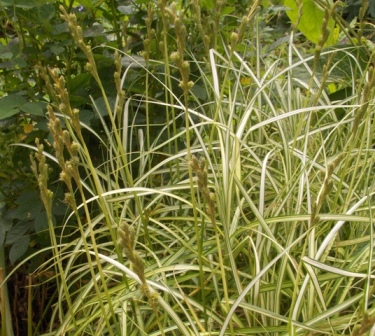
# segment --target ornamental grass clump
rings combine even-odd
[[[47,110],[54,154],[47,155],[39,141],[34,149],[37,160],[32,163],[45,206],[50,208],[46,157],[56,164],[66,191],[65,200],[71,211],[57,229],[50,218],[50,232],[54,252],[48,267],[55,267],[59,283],[49,333],[55,335],[249,335],[362,334],[368,331],[373,320],[373,202],[375,185],[373,180],[374,150],[374,74],[370,64],[363,69],[352,54],[353,48],[323,49],[329,31],[323,26],[324,35],[310,56],[303,54],[291,35],[277,51],[264,53],[260,23],[264,13],[257,8],[257,0],[229,34],[218,36],[221,10],[231,10],[218,1],[210,13],[201,10],[199,17],[189,22],[189,12],[161,0],[157,4],[148,3],[144,57],[147,68],[138,63],[139,78],[121,64],[121,50],[114,52],[114,104],[110,104],[96,67],[93,52],[84,39],[75,17],[62,11],[77,44],[87,59],[87,70],[97,83],[103,96],[106,120],[93,100],[93,113],[97,113],[102,126],[100,134],[79,118],[80,112],[71,107],[65,81],[57,70],[43,71],[53,100]],[[330,90],[340,90],[343,84],[331,76],[336,69],[341,74],[347,66],[342,55],[351,59],[350,72],[358,76],[350,82],[350,95],[333,102]],[[196,23],[204,58],[198,60],[187,49],[192,21]],[[99,141],[104,154],[100,164],[94,164],[84,133],[88,133]],[[145,86],[142,92],[130,95],[123,89],[139,82]],[[162,61],[153,69],[153,46],[157,45]],[[194,1],[191,13],[200,13]],[[212,26],[215,36],[211,36],[206,21]],[[319,64],[320,59],[328,60],[325,67]],[[152,26],[154,16],[161,19]],[[213,14],[209,21],[201,17]]]

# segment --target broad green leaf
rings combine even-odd
[[[93,1],[91,0],[81,0],[79,1],[78,1],[80,5],[81,5],[87,8],[91,8],[93,5]]]
[[[89,125],[91,120],[93,119],[95,115],[93,111],[89,110],[80,110],[79,115],[80,121],[88,125]]]
[[[19,57],[18,57],[13,60],[15,65],[20,68],[24,68],[24,67],[28,66],[28,64],[23,58]]]
[[[59,189],[55,191],[55,198],[52,205],[52,211],[55,216],[63,216],[67,214],[68,208],[67,204],[60,200],[64,198],[64,195],[60,189]],[[81,116],[82,110],[81,112],[80,110],[80,118]],[[93,114],[92,110],[91,112],[90,110],[91,114]]]
[[[33,0],[2,0],[4,1],[0,1],[0,4],[5,7],[9,7],[12,6],[20,8],[33,8],[37,6],[37,1]]]
[[[30,227],[29,223],[24,221],[20,221],[22,222],[19,222],[15,225],[11,227],[6,236],[6,244],[12,244],[16,242],[17,240],[21,238],[29,231]]]
[[[268,9],[270,6],[270,0],[262,0],[261,3],[260,3],[263,8]]]
[[[13,54],[10,52],[4,52],[0,54],[0,58],[4,60],[7,59],[11,59],[13,58]]]
[[[235,8],[230,6],[226,6],[222,9],[221,14],[222,15],[227,15],[231,13],[235,10]]]
[[[55,16],[55,8],[53,4],[46,4],[44,5],[39,7],[38,10],[38,19],[45,23],[49,21]]]
[[[319,42],[319,40],[322,35],[322,28],[324,16],[324,11],[316,5],[313,0],[302,0],[303,5],[300,18],[296,0],[284,0],[284,5],[289,8],[286,13],[294,25],[298,23],[297,27],[306,38],[315,44]],[[336,44],[338,32],[335,28],[335,22],[331,17],[328,22],[328,27],[330,30],[330,34],[324,46],[330,46]]]
[[[37,116],[44,116],[45,114],[47,103],[41,102],[29,102],[21,106],[21,110],[26,113]]]
[[[68,82],[68,85],[70,94],[72,94],[76,93],[76,91],[87,86],[90,82],[91,78],[91,74],[89,73],[81,73],[76,76],[71,78]]]
[[[37,191],[25,190],[17,199],[18,207],[14,209],[12,218],[23,220],[29,219],[28,220],[34,219],[39,213],[42,209],[42,204],[40,201],[39,194]]]
[[[52,26],[52,35],[60,35],[60,34],[69,32],[68,26],[69,25],[65,22],[53,25]]]
[[[11,108],[4,111],[0,111],[0,120],[3,119],[5,119],[13,116],[19,113],[19,109],[17,108]]]
[[[86,37],[90,37],[103,36],[104,34],[104,28],[103,26],[99,24],[95,24],[89,28],[85,30],[84,29],[83,36]]]
[[[205,9],[212,9],[214,8],[214,4],[213,0],[201,0],[200,2],[200,6]]]
[[[0,99],[0,120],[10,117],[20,112],[20,107],[26,103],[27,103],[27,100],[23,97],[19,95],[13,94],[14,95],[9,95],[4,97]]]
[[[35,218],[34,225],[34,229],[36,233],[38,233],[44,230],[48,229],[48,223],[47,216],[45,211],[41,211]]]
[[[9,258],[12,265],[20,258],[24,255],[28,248],[30,243],[30,238],[29,236],[25,236],[15,241],[10,250],[9,254]]]
[[[57,44],[51,44],[49,47],[50,50],[53,54],[58,55],[59,55],[65,51],[65,48],[64,47]]]
[[[100,97],[94,101],[95,105],[94,105],[96,112],[100,113],[101,116],[105,116],[108,115],[108,111],[105,103],[103,97]],[[113,110],[113,109],[115,102],[115,98],[113,97],[108,98],[111,109]]]
[[[198,84],[195,84],[192,89],[192,91],[197,98],[203,100],[203,101],[207,99],[207,92],[202,85]]]
[[[129,15],[133,14],[134,10],[134,7],[129,5],[127,6],[120,6],[117,8],[119,12],[123,13],[121,14]]]
[[[77,108],[87,103],[87,99],[88,98],[77,95],[70,94],[69,99],[70,97],[70,102],[72,106],[72,107]]]

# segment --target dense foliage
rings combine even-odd
[[[325,334],[330,335],[374,333],[373,219],[375,184],[373,174],[375,155],[374,108],[375,86],[373,30],[374,1],[350,1],[194,0],[190,1],[100,0],[71,1],[5,0],[0,1],[2,17],[0,36],[0,291],[1,333],[8,335],[175,335]]]

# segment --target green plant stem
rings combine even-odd
[[[169,58],[169,53],[170,53],[168,40],[169,32],[169,19],[167,8],[167,2],[164,0],[158,0],[158,4],[160,8],[160,13],[162,20],[162,32],[161,41],[159,47],[161,50],[163,58],[165,73],[164,78],[165,84],[164,88],[165,96],[165,100],[167,107],[166,115],[167,133],[168,138],[172,138],[172,134],[177,134],[176,115],[174,104],[174,97],[173,92],[168,89],[173,87],[172,80],[171,70],[171,66]],[[178,153],[178,141],[177,137],[174,141],[174,146],[172,146],[171,142],[168,142],[168,149],[169,153]],[[179,176],[179,166],[176,162],[177,176]],[[171,164],[170,167],[170,175],[173,176],[173,169]],[[172,132],[171,130],[170,125],[172,125]],[[171,149],[174,147],[174,150]]]
[[[7,284],[4,280],[6,276],[5,275],[5,270],[6,262],[5,264],[4,244],[0,248],[0,310],[1,318],[0,335],[13,336],[14,334],[12,322],[11,311],[9,300],[9,296]]]
[[[57,242],[53,221],[53,216],[52,211],[51,204],[44,202],[48,222],[48,226],[54,254],[54,256],[56,259],[57,269],[56,273],[60,275],[61,281],[60,285],[62,286],[67,303],[68,307],[68,311],[70,312],[74,327],[77,328],[77,322],[75,316],[71,299],[67,285],[67,281],[65,275],[65,274],[60,256],[59,249],[59,245]],[[42,195],[42,199],[44,198]]]
[[[33,324],[32,311],[32,299],[33,301],[32,292],[32,284],[33,286],[32,276],[30,273],[28,276],[28,285],[27,289],[28,305],[28,336],[32,336],[33,335],[32,328]]]

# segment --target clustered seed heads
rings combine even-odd
[[[261,2],[260,0],[255,0],[252,4],[247,15],[242,17],[240,25],[236,32],[233,32],[230,37],[230,41],[232,49],[234,49],[235,45],[241,42],[243,38],[243,36],[245,32],[248,28],[250,24],[250,22],[258,11],[258,8]]]
[[[185,47],[186,45],[187,31],[186,27],[183,22],[184,20],[183,13],[177,11],[176,3],[172,3],[169,7],[162,7],[165,9],[166,17],[172,22],[174,26],[177,39],[177,50],[171,53],[170,56],[171,60],[175,63],[180,73],[182,79],[179,84],[179,85],[183,90],[186,98],[189,91],[193,86],[195,84],[191,81],[189,81],[190,73],[190,63],[184,60]]]
[[[208,183],[208,172],[206,168],[206,162],[205,158],[201,158],[199,161],[193,154],[190,164],[194,171],[197,177],[197,182],[199,191],[201,192],[206,203],[206,212],[210,217],[211,221],[215,226],[215,206],[216,198],[214,193],[209,190]]]
[[[76,209],[76,203],[73,196],[74,192],[74,187],[72,181],[73,180],[78,184],[80,184],[80,178],[78,169],[80,160],[79,156],[80,144],[76,141],[71,139],[70,133],[66,130],[62,130],[61,121],[56,116],[51,105],[47,105],[47,115],[49,119],[48,127],[53,138],[53,145],[58,163],[61,169],[60,176],[60,180],[64,182],[68,188],[69,192],[65,194],[64,200],[72,209]],[[70,105],[66,111],[71,111],[73,116],[72,121],[77,120],[79,125],[79,116],[75,114],[79,110],[70,110]],[[66,159],[66,153],[69,153],[70,158]],[[61,102],[60,107],[62,105],[66,107],[67,105]],[[75,126],[78,127],[78,131],[80,130],[79,126]],[[61,94],[58,96],[63,97]],[[62,93],[60,89],[59,93]]]
[[[62,13],[61,18],[65,20],[68,24],[68,26],[75,41],[84,53],[88,60],[86,67],[88,71],[92,74],[96,81],[100,82],[100,80],[97,69],[93,53],[92,54],[91,48],[84,43],[82,28],[78,24],[75,14],[68,14],[62,4],[59,8]]]
[[[53,192],[48,189],[48,185],[49,167],[47,163],[46,164],[46,159],[43,153],[44,148],[43,144],[39,144],[39,139],[36,139],[36,144],[38,151],[34,154],[36,158],[30,153],[31,168],[37,180],[40,191],[41,198],[45,207],[47,210],[51,209],[52,205]],[[37,159],[38,163],[34,160]]]
[[[151,50],[151,43],[155,38],[155,29],[152,28],[152,24],[154,15],[154,10],[152,2],[148,2],[147,14],[147,18],[145,18],[145,22],[147,31],[147,36],[144,40],[143,42],[144,46],[144,51],[143,56],[147,65],[148,61],[149,62]]]
[[[330,164],[328,164],[325,175],[324,181],[316,200],[312,205],[311,220],[312,223],[316,222],[318,217],[317,215],[319,212],[325,198],[329,193],[333,187],[332,175],[334,171],[339,165],[346,155],[342,152],[338,157],[333,160]]]
[[[49,73],[55,85],[53,85],[58,104],[58,108],[60,112],[71,119],[74,130],[80,135],[81,129],[79,117],[79,110],[71,108],[69,94],[67,90],[65,85],[65,81],[64,77],[59,75],[56,69],[49,69]],[[48,111],[52,110],[52,107]]]
[[[370,111],[369,107],[369,103],[371,100],[371,93],[374,87],[375,81],[375,74],[374,67],[370,66],[366,77],[367,79],[363,87],[361,96],[362,104],[356,109],[353,123],[352,130],[353,137],[355,137],[358,130],[358,127],[363,119],[365,115],[368,111]]]
[[[192,0],[191,2],[192,10],[194,14],[192,17],[195,20],[197,28],[204,44],[207,55],[208,54],[210,47],[210,38],[207,34],[207,24],[205,24],[205,28],[202,23],[202,19],[201,6],[199,1],[197,0]]]
[[[157,293],[153,293],[147,283],[144,271],[144,264],[142,259],[139,255],[135,250],[135,232],[133,228],[124,221],[121,221],[120,226],[118,229],[118,243],[122,248],[125,254],[131,263],[135,272],[141,280],[142,284],[140,288],[141,293],[148,298],[154,309],[156,309],[157,297]]]

